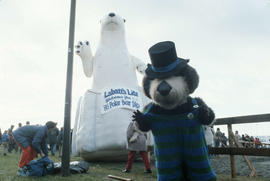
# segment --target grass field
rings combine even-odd
[[[88,173],[82,174],[77,174],[71,175],[67,177],[63,177],[59,174],[60,175],[50,175],[43,177],[38,178],[41,181],[63,181],[61,180],[70,181],[113,181],[113,179],[106,177],[109,175],[114,175],[123,177],[130,178],[135,181],[156,181],[156,171],[154,167],[154,163],[152,163],[153,174],[144,174],[143,172],[144,170],[143,163],[139,161],[133,163],[132,173],[127,174],[120,172],[125,166],[125,162],[109,163],[99,162],[95,162],[91,163],[89,168]],[[11,153],[6,156],[2,156],[2,146],[0,152],[0,181],[33,181],[38,179],[35,177],[20,177],[16,175],[18,167],[18,162],[20,158],[19,153]],[[235,179],[230,179],[230,175],[218,175],[218,181],[231,181],[229,180],[237,181],[269,181],[270,179],[257,178],[239,177]],[[56,156],[49,156],[55,162],[59,162],[62,160]],[[71,161],[80,160],[80,157],[71,157]]]

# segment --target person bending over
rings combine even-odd
[[[55,128],[57,123],[50,121],[48,121],[44,126],[34,125],[26,125],[21,127],[17,129],[13,132],[13,135],[17,144],[21,148],[22,152],[19,164],[19,168],[23,167],[37,156],[38,153],[42,157],[46,156],[48,155],[48,151],[46,143],[46,139],[48,131],[53,130],[51,129]]]

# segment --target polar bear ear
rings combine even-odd
[[[124,20],[123,18],[124,24],[126,22],[125,18]]]

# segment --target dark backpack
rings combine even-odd
[[[38,160],[33,160],[29,162],[26,166],[26,176],[44,176],[48,174],[52,173],[54,166],[53,162],[46,156]]]

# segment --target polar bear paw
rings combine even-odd
[[[76,54],[80,56],[82,60],[88,59],[92,57],[92,55],[90,45],[88,41],[83,42],[79,41],[77,45],[75,47],[76,51],[75,49]]]

